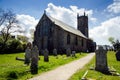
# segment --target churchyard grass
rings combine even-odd
[[[28,66],[24,65],[24,61],[19,61],[14,59],[17,57],[24,58],[24,53],[20,53],[18,54],[8,54],[0,55],[0,80],[17,80],[15,79],[20,80],[25,80],[29,78],[31,78],[35,76],[37,75],[32,75],[29,70],[30,70],[30,66]],[[49,58],[49,62],[44,62],[44,58],[43,56],[39,56],[40,58],[39,62],[37,63],[39,63],[38,72],[40,74],[47,71],[54,69],[59,66],[62,65],[63,65],[72,61],[78,59],[87,55],[87,54],[84,53],[80,55],[80,53],[78,53],[76,54],[77,58],[73,57],[66,57],[66,55],[58,55],[58,59],[57,60],[55,56],[50,56]]]
[[[90,67],[95,67],[95,56],[89,63],[84,66],[84,68],[82,68],[82,69],[78,71],[72,76],[71,77],[69,80],[81,80],[82,77],[87,70],[88,70],[88,72],[86,76],[86,78],[88,78],[98,80],[120,80],[120,76],[118,76],[106,75],[94,70],[90,70]],[[115,56],[115,52],[111,51],[108,51],[107,55],[107,59],[108,65],[110,68],[113,67],[115,68],[118,73],[120,73],[120,61],[117,61]]]

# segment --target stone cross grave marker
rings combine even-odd
[[[69,47],[66,51],[66,55],[68,58],[71,54],[71,49]]]
[[[108,69],[107,58],[107,51],[105,49],[104,50],[102,46],[99,46],[97,50],[95,51],[96,55],[96,65],[95,70],[99,71],[103,73],[109,73]]]
[[[49,62],[49,52],[46,48],[44,51],[44,62]]]
[[[37,47],[38,46],[34,46],[31,51],[32,55],[31,53],[31,64],[30,68],[31,70],[31,74],[37,74],[38,72],[38,65],[39,55],[39,51]]]

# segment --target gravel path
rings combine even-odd
[[[78,60],[76,60],[72,62],[59,67],[55,69],[44,73],[36,77],[29,79],[30,80],[68,80],[76,71],[80,69],[92,59],[94,55],[94,53],[91,53],[86,56]]]

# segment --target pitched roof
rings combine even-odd
[[[76,35],[80,36],[84,38],[87,38],[84,34],[80,33],[82,32],[78,30],[73,28],[70,26],[66,24],[61,21],[58,20],[50,16],[47,16],[50,20],[60,27],[66,31],[67,31]]]

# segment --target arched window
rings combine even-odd
[[[52,27],[50,27],[49,32],[49,37],[52,37],[53,32]]]
[[[78,39],[76,35],[75,40],[75,45],[78,45]]]
[[[82,43],[81,41],[82,44],[82,48],[84,45],[84,39],[82,39]]]
[[[70,35],[68,33],[67,38],[67,44],[70,44]]]

